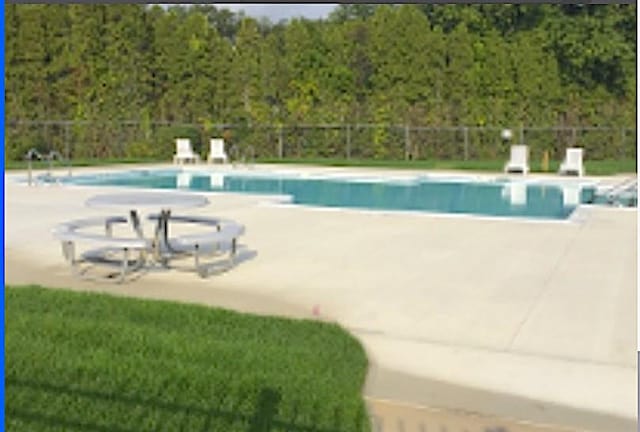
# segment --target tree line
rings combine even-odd
[[[161,7],[137,4],[6,4],[5,9],[5,120],[71,120],[95,122],[92,132],[80,126],[72,132],[81,145],[90,145],[96,155],[109,154],[109,142],[94,142],[123,136],[117,122],[132,121],[142,125],[135,138],[137,145],[152,148],[157,137],[169,137],[175,129],[158,134],[153,122],[196,124],[206,132],[219,123],[251,128],[260,125],[333,124],[369,124],[441,127],[452,126],[489,127],[532,125],[542,127],[634,127],[636,116],[636,5],[495,4],[340,5],[325,20],[294,19],[275,23],[207,5]],[[7,134],[7,157],[20,158],[24,149],[46,139],[41,132]],[[369,136],[370,155],[384,156],[389,137],[383,126]],[[599,150],[606,156],[606,139]]]

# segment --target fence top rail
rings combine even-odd
[[[230,123],[215,123],[207,126],[213,129],[335,129],[352,128],[358,129],[375,128],[386,128],[407,129],[416,131],[500,131],[504,129],[511,129],[515,131],[577,131],[610,131],[614,130],[628,132],[633,132],[637,128],[628,126],[467,126],[463,125],[455,126],[424,126],[400,124],[352,123],[338,123],[316,124],[303,123],[297,124],[263,124],[245,125]],[[104,125],[125,125],[132,126],[146,124],[153,126],[161,126],[192,127],[198,129],[205,128],[203,124],[173,121],[153,121],[147,122],[136,120],[38,120],[7,119],[6,125],[13,126],[20,125],[43,126],[65,126],[99,124]]]

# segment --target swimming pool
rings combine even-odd
[[[292,204],[328,207],[396,211],[411,211],[560,220],[568,218],[579,204],[588,201],[593,193],[589,188],[574,182],[563,186],[505,179],[483,180],[461,177],[423,176],[409,176],[398,178],[351,176],[317,176],[263,172],[156,170],[133,170],[93,175],[81,175],[60,180],[64,183],[77,185],[114,186],[160,189],[184,189],[200,191],[228,192],[290,196]]]

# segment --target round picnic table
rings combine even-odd
[[[140,238],[145,238],[141,225],[139,211],[159,211],[157,218],[157,224],[153,241],[156,258],[160,257],[161,241],[168,250],[172,251],[168,236],[168,225],[172,209],[201,207],[209,204],[209,200],[201,195],[193,194],[158,192],[131,192],[123,193],[101,194],[90,198],[85,202],[86,206],[94,208],[125,208],[129,210],[130,219],[136,235]]]
[[[102,208],[125,207],[131,210],[148,209],[158,209],[190,208],[203,206],[209,204],[209,200],[205,197],[201,195],[176,193],[133,192],[131,193],[102,194],[89,198],[86,202],[87,207]]]

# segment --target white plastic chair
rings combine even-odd
[[[528,158],[528,146],[521,144],[519,145],[512,145],[510,152],[510,159],[505,166],[504,171],[507,173],[519,172],[526,175],[529,171]]]
[[[583,148],[571,147],[566,149],[565,159],[561,164],[559,171],[559,174],[574,174],[581,177],[584,173],[583,160]]]
[[[194,163],[201,161],[199,155],[193,152],[190,139],[186,138],[177,138],[176,141],[176,153],[174,156],[174,163],[182,163],[190,161]]]
[[[227,163],[228,157],[225,150],[225,146],[224,139],[220,138],[211,138],[210,141],[210,151],[208,159],[208,162],[213,162],[216,160],[220,160],[224,163]]]

